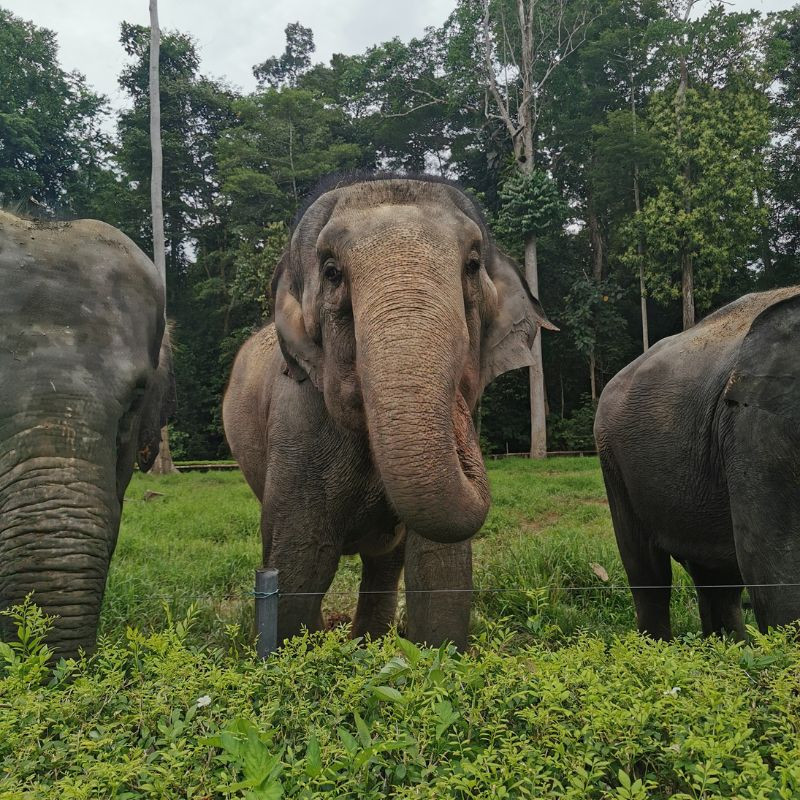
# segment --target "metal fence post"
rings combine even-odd
[[[255,580],[255,625],[257,637],[257,655],[264,660],[269,654],[277,649],[278,592],[278,570],[271,568],[256,569]]]

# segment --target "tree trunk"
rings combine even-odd
[[[691,233],[687,233],[681,249],[682,285],[683,331],[691,328],[695,322],[693,258],[692,254],[693,246]],[[686,53],[682,52],[680,58],[680,78],[675,100],[678,139],[682,142],[683,138],[682,120],[689,80]],[[692,172],[690,156],[687,151],[684,167],[684,209],[688,218],[692,210],[691,187]],[[697,0],[687,0],[683,22],[687,25],[692,8]]]
[[[168,436],[168,429],[165,425],[161,430],[161,440],[158,455],[151,468],[150,473],[159,475],[168,474],[177,474],[178,471],[173,462],[169,445]]]
[[[590,235],[593,260],[593,280],[599,285],[603,278],[604,246],[600,224],[596,212],[591,187],[587,193],[587,219]],[[589,368],[592,405],[596,405],[597,399],[596,361],[594,344],[592,344],[589,355]]]
[[[764,224],[761,228],[760,242],[761,244],[761,254],[764,272],[766,276],[770,276],[772,269],[772,258],[770,242],[770,235],[769,224]],[[759,189],[757,192],[757,207],[761,210],[765,208],[763,191]]]
[[[637,249],[639,276],[641,317],[643,352],[649,350],[649,330],[646,297],[646,291],[644,267],[644,244],[641,231],[637,226]],[[638,218],[641,211],[641,204],[639,180],[639,169],[638,164],[635,160],[633,174],[633,185],[636,217]],[[633,74],[631,72],[631,92],[630,96],[633,131],[635,139],[637,133],[637,120]]]
[[[693,261],[691,252],[686,248],[682,254],[682,294],[683,316],[683,330],[687,330],[695,325],[695,318]]]
[[[482,33],[486,96],[485,115],[489,118],[500,118],[509,135],[518,169],[524,174],[532,172],[535,163],[537,127],[542,111],[543,91],[555,69],[585,41],[587,27],[591,21],[585,4],[581,3],[574,16],[565,17],[567,3],[563,0],[556,4],[552,15],[543,14],[535,1],[517,0],[516,5],[518,29],[520,37],[518,76],[510,83],[499,85],[495,73],[494,47],[490,27],[490,0],[482,0]],[[546,457],[546,402],[541,350],[541,336],[537,336],[532,350],[533,364],[530,368],[531,458]],[[525,232],[525,273],[531,292],[538,294],[537,243],[535,233]],[[490,111],[490,102],[496,106],[496,114]]]
[[[152,160],[151,165],[151,207],[153,238],[153,260],[164,285],[166,301],[166,275],[165,242],[162,191],[162,177],[163,161],[160,128],[159,52],[160,48],[160,32],[158,18],[157,0],[149,0],[151,42],[150,43],[149,83],[150,107],[150,136]],[[166,426],[161,431],[161,442],[158,456],[150,472],[156,474],[164,474],[178,472],[172,461],[168,440],[168,430]]]
[[[602,232],[594,205],[593,195],[590,188],[587,193],[587,219],[590,235],[593,263],[593,277],[596,283],[600,283],[603,278],[604,252],[604,244],[602,236]]]
[[[646,352],[649,348],[649,342],[648,317],[646,299],[646,290],[644,266],[644,244],[640,229],[637,232],[637,248],[640,294],[641,316],[643,352]],[[636,216],[638,217],[641,212],[638,172],[638,164],[634,164],[634,193]]]
[[[160,128],[159,52],[160,48],[160,31],[158,25],[157,0],[149,0],[151,31],[149,73],[151,166],[151,204],[153,239],[153,260],[162,280],[166,284],[165,242],[162,195],[162,167],[163,161]]]
[[[538,459],[546,458],[547,447],[546,434],[546,415],[541,337],[541,332],[536,337],[532,350],[533,362],[529,369],[531,437],[530,457]],[[532,294],[538,297],[538,278],[537,241],[535,236],[529,236],[525,244],[525,274],[528,285]]]
[[[643,247],[640,241],[637,247],[639,258],[639,274],[642,334],[643,352],[646,352],[649,348],[648,311],[647,313],[646,292],[643,257]]]

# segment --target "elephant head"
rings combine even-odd
[[[0,367],[0,608],[22,600],[29,592],[46,613],[57,616],[51,640],[58,653],[70,655],[93,648],[109,562],[116,543],[123,496],[138,456],[141,468],[148,468],[158,452],[160,428],[174,407],[174,384],[171,374],[169,335],[165,333],[163,284],[150,260],[126,237],[106,224],[90,221],[45,224],[23,221],[0,211]]]
[[[441,542],[457,542],[475,534],[485,519],[490,499],[487,478],[471,416],[486,385],[501,372],[531,364],[531,348],[539,327],[552,327],[512,261],[496,249],[476,204],[455,185],[435,180],[388,178],[358,181],[323,192],[302,214],[273,280],[276,327],[288,374],[297,381],[310,380],[323,395],[329,415],[343,428],[368,435],[372,456],[389,500],[401,520],[420,535]]]

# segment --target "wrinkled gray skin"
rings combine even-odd
[[[800,286],[745,296],[718,311],[690,330],[660,342],[614,377],[601,396],[597,412],[595,433],[620,552],[631,586],[661,586],[671,584],[670,556],[683,563],[698,587],[747,583],[760,629],[787,623],[800,617],[800,586],[775,587],[762,584],[800,584],[800,293]],[[697,588],[703,632],[744,635],[739,588]],[[639,629],[657,638],[670,638],[669,589],[632,589]]]
[[[122,500],[136,461],[147,470],[157,455],[160,429],[175,402],[168,339],[164,332],[164,290],[153,265],[127,237],[104,223],[85,220],[63,223],[28,222],[0,211],[0,505],[0,608],[21,601],[29,592],[46,613],[58,615],[50,642],[60,655],[75,655],[79,649],[93,650],[108,567],[117,540]]]
[[[484,386],[501,372],[528,364],[538,325],[549,325],[512,262],[495,250],[472,202],[452,185],[397,179],[352,184],[322,194],[301,217],[273,281],[276,321],[251,337],[237,355],[223,406],[224,427],[232,450],[262,507],[263,563],[280,569],[280,591],[316,593],[305,597],[280,597],[279,640],[322,625],[321,596],[331,583],[341,555],[358,553],[362,561],[361,592],[381,592],[360,595],[351,634],[381,636],[394,620],[399,576],[405,566],[409,637],[435,645],[447,639],[463,647],[467,639],[472,581],[470,539],[483,524],[490,502],[487,479],[471,417]],[[426,592],[443,588],[464,590],[454,594]]]

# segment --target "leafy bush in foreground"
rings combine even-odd
[[[189,619],[147,637],[130,628],[124,643],[103,642],[94,658],[47,667],[42,660],[41,634],[48,622],[30,605],[14,611],[26,641],[18,647],[0,646],[0,798],[251,798],[599,798],[792,798],[800,796],[800,651],[790,631],[755,637],[750,645],[692,638],[669,644],[650,642],[632,633],[608,641],[582,636],[555,652],[532,645],[510,653],[508,634],[497,628],[464,657],[447,648],[424,650],[394,636],[361,647],[338,633],[300,637],[264,664],[252,656],[190,647],[186,640]]]

